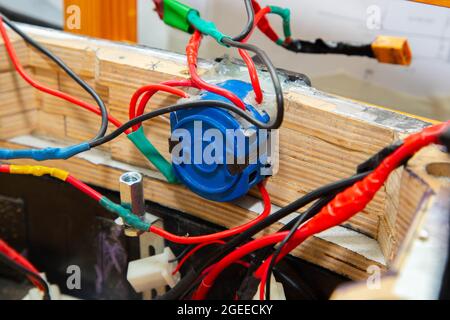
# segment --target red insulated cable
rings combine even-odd
[[[18,59],[16,52],[14,48],[11,43],[3,22],[2,18],[0,16],[0,32],[4,41],[5,47],[12,62],[16,70],[25,81],[38,90],[48,94],[62,99],[79,106],[96,114],[101,116],[101,111],[98,107],[85,102],[63,92],[49,88],[39,83],[34,80],[26,73]],[[111,123],[117,127],[119,127],[123,124],[115,118],[109,115],[108,119]],[[127,135],[131,130],[127,130]]]
[[[247,65],[251,81],[255,94],[255,99],[258,104],[262,103],[263,99],[263,95],[258,75],[254,62],[246,50],[238,49],[239,53],[246,64]],[[254,31],[255,28],[258,24],[265,16],[266,14],[270,13],[271,9],[269,7],[265,7],[265,8],[261,10],[256,14],[254,24],[252,31],[248,34],[246,38],[242,40],[243,43],[247,42],[250,37]]]
[[[272,245],[281,241],[287,236],[288,232],[284,232],[263,237],[256,240],[250,242],[238,248],[225,257],[211,268],[203,280],[201,284],[194,294],[193,299],[197,300],[201,300],[205,299],[207,294],[217,278],[222,272],[225,269],[235,262],[243,258],[249,254],[255,251],[268,246]]]
[[[271,8],[269,7],[265,7],[262,9],[258,10],[258,11],[255,16],[254,25],[253,29],[251,31],[242,41],[244,43],[248,41],[254,32],[255,30],[255,26],[256,26],[262,21],[267,18],[265,16],[271,12]]]
[[[279,38],[278,34],[277,34],[271,26],[269,21],[265,15],[259,20],[258,19],[257,25],[261,32],[263,32],[268,38],[274,42],[277,42]],[[261,7],[257,1],[253,0],[252,0],[252,4],[254,8],[256,14],[257,14],[262,10]],[[256,18],[255,16],[255,20],[256,22]]]
[[[198,53],[202,38],[202,34],[197,30],[196,30],[190,40],[186,48],[186,52],[189,70],[192,82],[201,89],[220,95],[226,98],[241,109],[246,110],[246,107],[244,103],[241,99],[231,92],[222,88],[216,86],[208,83],[200,78],[197,72]]]
[[[156,90],[149,90],[143,94],[138,106],[137,111],[136,110],[136,104],[130,106],[130,120],[136,117],[142,116],[149,101],[159,90],[155,89]],[[174,87],[192,87],[197,88],[190,79],[185,80],[172,80],[161,83],[163,85]],[[142,122],[136,126],[133,127],[133,131],[138,130],[142,126]],[[184,97],[188,97],[187,93]]]
[[[66,180],[66,182],[85,194],[98,202],[101,200],[103,196],[98,192],[93,189],[84,183],[77,179],[71,175],[69,175]]]
[[[231,237],[240,233],[244,231],[263,220],[270,214],[271,210],[271,204],[270,197],[263,183],[260,183],[258,187],[263,199],[264,205],[264,209],[262,214],[258,217],[252,221],[241,226],[228,230],[209,235],[193,237],[186,237],[174,235],[164,230],[154,226],[150,226],[149,232],[156,234],[171,242],[185,245],[202,243],[215,241]]]
[[[253,60],[250,56],[247,51],[240,49],[238,50],[243,60],[246,64],[248,69],[250,78],[255,94],[255,99],[258,104],[261,104],[263,101],[263,95],[258,75],[256,67]]]
[[[197,252],[203,248],[214,244],[221,244],[221,245],[225,244],[225,241],[219,240],[215,241],[202,243],[198,245],[187,254],[183,258],[178,264],[176,268],[173,272],[172,274],[174,275],[178,273],[181,269],[183,265],[187,262],[187,260],[191,257]]]
[[[189,80],[172,80],[157,84],[150,84],[137,89],[130,100],[129,109],[129,116],[130,120],[140,115],[136,108],[137,107],[137,103],[142,96],[144,94],[152,92],[158,92],[162,87],[166,90],[170,90],[169,94],[170,93],[174,92],[178,93],[178,90],[173,88],[171,87],[181,86],[191,86],[192,82]],[[172,88],[166,88],[170,87]]]
[[[285,246],[278,257],[277,262],[298,246],[307,238],[330,228],[341,224],[349,219],[356,214],[364,209],[367,204],[371,201],[377,192],[384,184],[392,171],[396,169],[403,161],[411,156],[424,147],[434,143],[438,143],[440,135],[450,128],[450,120],[445,123],[424,129],[423,131],[412,135],[406,138],[402,146],[389,156],[370,174],[366,178],[339,194],[317,215],[302,226]],[[220,273],[235,261],[241,259],[251,253],[262,248],[273,245],[282,241],[289,233],[288,231],[267,236],[250,242],[237,249],[224,258],[215,265],[204,279],[194,295],[194,299],[204,299]],[[267,268],[271,258],[269,258],[257,271],[255,275],[261,279],[267,272]]]
[[[316,234],[335,226],[340,225],[365,208],[384,184],[391,173],[394,170],[406,159],[411,156],[424,147],[430,144],[437,143],[440,135],[450,127],[450,122],[448,122],[435,126],[429,127],[418,133],[412,135],[405,139],[404,144],[395,152],[391,156],[387,157],[375,171],[367,177],[341,193],[320,212],[316,217],[311,219],[304,227],[309,234]],[[294,249],[304,240],[295,236],[287,244],[278,257],[277,262]],[[262,278],[260,293],[264,291],[267,274],[270,263],[272,257],[269,257],[257,272]],[[263,292],[262,297],[265,297]]]
[[[0,239],[0,252],[2,253],[17,263],[18,263],[30,271],[34,273],[39,274],[39,272],[30,262],[11,247],[5,242],[4,241]]]
[[[71,185],[91,198],[97,201],[101,201],[100,200],[103,196],[98,192],[93,189],[81,181],[69,174],[65,181],[67,183]],[[10,166],[8,165],[0,165],[0,173],[10,173]]]
[[[34,266],[33,264],[11,247],[5,242],[1,239],[0,240],[0,252],[16,263],[27,269],[27,270],[31,272],[39,275],[41,273]],[[44,289],[39,282],[38,282],[34,279],[30,277],[29,280],[37,287],[41,290],[43,290]]]
[[[136,106],[140,97],[145,93],[145,100],[141,102],[137,111],[137,115],[142,114],[149,99],[157,92],[161,91],[173,94],[182,97],[186,98],[189,96],[185,92],[177,88],[163,84],[152,84],[141,87],[137,90],[133,95],[130,101],[129,110],[129,114],[130,120],[136,118]],[[133,132],[139,129],[141,125],[137,125],[133,127]]]

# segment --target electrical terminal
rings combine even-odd
[[[412,58],[412,54],[407,38],[390,36],[378,36],[371,46],[376,59],[382,63],[394,64],[407,66],[411,64]]]
[[[176,262],[172,262],[175,258],[175,256],[170,248],[166,247],[163,253],[146,258],[130,262],[128,267],[127,278],[133,288],[136,292],[141,293],[167,286],[172,288],[180,281],[180,273],[173,274],[176,268],[177,264]]]
[[[42,272],[41,277],[48,283],[49,289],[49,294],[52,301],[64,300],[68,301],[69,300],[80,300],[72,296],[66,295],[61,293],[59,286],[49,284],[47,280],[46,275]],[[42,291],[37,288],[32,288],[22,300],[41,301],[44,299],[44,295]]]

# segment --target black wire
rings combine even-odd
[[[108,135],[95,140],[90,143],[91,148],[97,147],[113,140],[130,128],[136,125],[146,121],[165,114],[175,112],[183,109],[205,107],[215,107],[228,110],[240,116],[252,124],[262,129],[276,129],[273,124],[267,124],[257,120],[249,113],[230,103],[213,100],[202,100],[198,101],[192,101],[178,104],[158,109],[135,118],[125,123],[116,130]]]
[[[292,238],[295,234],[299,227],[306,221],[318,214],[329,202],[333,200],[337,193],[332,194],[322,198],[312,205],[305,213],[298,217],[290,228],[290,232],[280,244],[275,251],[271,259],[267,274],[265,292],[266,300],[269,301],[271,300],[270,294],[271,290],[271,281],[272,273],[274,268],[277,263],[277,260],[283,249],[286,245]]]
[[[218,107],[232,112],[259,128],[268,130],[280,128],[283,122],[284,116],[284,99],[282,87],[276,69],[265,52],[259,48],[253,45],[240,43],[225,37],[223,40],[225,44],[238,48],[254,52],[261,60],[266,67],[271,77],[274,87],[277,105],[277,114],[275,119],[270,121],[270,123],[264,123],[255,119],[251,114],[230,103],[219,101],[210,100],[194,101],[173,105],[159,109],[135,118],[125,123],[119,128],[107,136],[96,139],[90,142],[90,147],[93,148],[109,142],[116,138],[130,128],[143,122],[162,115],[184,109],[199,107]]]
[[[290,239],[303,222],[310,219],[316,214],[339,193],[345,189],[341,189],[328,196],[323,198],[316,203],[305,213],[284,226],[279,232],[283,232],[289,230],[291,230],[290,234],[288,235],[276,250],[270,264],[267,275],[266,282],[266,300],[270,300],[270,296],[271,286],[270,281],[271,275],[276,263],[276,261],[282,249]],[[378,167],[383,160],[394,152],[403,145],[403,141],[398,141],[384,148],[364,162],[358,166],[357,171],[358,174],[371,171]],[[256,266],[260,265],[264,259],[268,258],[268,257],[273,250],[273,247],[261,252],[253,259],[252,264]],[[407,163],[408,159],[405,159],[402,165]]]
[[[12,260],[8,257],[2,253],[0,251],[0,262],[1,262],[18,273],[24,276],[29,280],[31,281],[30,278],[31,278],[40,284],[44,291],[43,299],[45,300],[49,300],[51,299],[50,294],[49,287],[46,281],[39,275],[29,270],[23,266]]]
[[[253,28],[255,17],[255,12],[252,4],[252,0],[244,0],[245,5],[248,19],[244,30],[237,36],[232,38],[233,41],[241,41],[247,37],[249,35]]]
[[[188,245],[178,256],[171,260],[169,260],[169,263],[174,263],[179,261],[185,257],[190,251],[196,247],[196,245],[192,244],[193,245]]]
[[[294,40],[288,44],[283,45],[287,50],[292,51],[297,53],[320,54],[341,54],[351,56],[363,56],[373,58],[375,57],[372,48],[371,44],[366,44],[360,45],[341,42],[327,42],[321,39],[317,39],[315,42],[300,40]]]
[[[228,242],[223,246],[213,255],[206,260],[202,261],[189,272],[174,288],[164,295],[157,298],[163,300],[176,300],[185,297],[194,288],[198,286],[202,279],[199,276],[206,266],[209,266],[249,240],[255,235],[269,226],[314,201],[325,197],[330,196],[334,193],[338,193],[366,177],[373,172],[373,167],[365,172],[359,173],[349,178],[333,183],[321,187],[298,199],[287,206],[282,208],[262,221],[248,229]],[[297,221],[294,221],[287,225],[292,228]],[[400,146],[397,143],[397,148]],[[400,166],[406,164],[402,163]]]
[[[282,282],[296,291],[297,291],[297,296],[303,297],[303,299],[314,301],[319,299],[312,288],[301,278],[297,279],[292,279],[291,275],[277,268],[274,268],[273,272],[280,282]]]
[[[232,47],[241,49],[253,52],[260,60],[266,67],[269,73],[272,80],[276,97],[277,111],[277,115],[275,120],[271,120],[271,126],[276,129],[280,127],[283,121],[284,117],[284,97],[282,88],[278,74],[276,69],[268,56],[265,51],[254,45],[238,42],[226,37],[221,41],[226,45]]]
[[[21,37],[26,42],[57,64],[63,71],[86,91],[96,102],[98,106],[101,111],[101,126],[98,133],[92,141],[104,136],[106,134],[108,126],[108,112],[104,102],[97,92],[92,88],[71,69],[58,57],[46,48],[32,39],[25,33],[20,30],[17,26],[1,13],[0,14],[5,24],[7,25]]]
[[[371,172],[367,172],[333,183],[327,185],[317,189],[282,208],[262,221],[248,229],[232,239],[219,249],[206,260],[201,261],[197,266],[193,266],[192,270],[188,272],[174,288],[164,295],[158,298],[162,300],[177,300],[183,297],[193,289],[198,286],[200,281],[199,276],[205,266],[209,266],[249,240],[258,233],[283,218],[316,200],[329,195],[337,190],[349,187],[366,177]]]

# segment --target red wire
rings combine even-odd
[[[203,248],[209,246],[213,244],[221,244],[221,245],[225,244],[225,242],[220,240],[216,240],[218,241],[214,241],[206,243],[207,242],[198,245],[187,254],[183,258],[179,263],[176,268],[173,272],[173,275],[177,274],[181,269],[183,265],[187,262],[187,260],[191,257],[197,252]]]
[[[240,233],[244,231],[258,223],[266,218],[270,214],[271,210],[271,204],[270,197],[263,183],[258,185],[258,187],[262,196],[264,204],[264,210],[262,214],[258,217],[252,221],[241,226],[225,231],[209,235],[193,237],[189,237],[177,236],[155,226],[150,226],[149,232],[156,234],[171,242],[181,244],[190,245],[188,244],[208,243],[214,241],[231,237]]]
[[[71,175],[69,175],[65,181],[91,198],[99,202],[103,197],[100,193],[96,191],[84,183],[77,179]]]
[[[145,92],[141,91],[142,88],[137,90],[141,92],[140,96],[142,97],[139,103],[138,108],[136,112],[136,102],[130,102],[130,108],[129,114],[130,120],[136,117],[143,115],[146,107],[149,101],[153,96],[155,94],[160,90],[156,88],[148,90]],[[190,79],[185,80],[171,80],[161,83],[161,85],[172,87],[178,87],[176,86],[185,87],[192,87],[197,88]],[[138,130],[143,124],[139,124],[133,127],[133,131]],[[181,97],[189,97],[186,93]],[[139,99],[139,97],[135,100]]]
[[[267,14],[268,14],[271,12],[271,8],[269,7],[264,7],[264,8],[259,10],[255,16],[254,26],[258,25],[261,21],[265,19]],[[242,41],[243,43],[247,42],[254,32],[255,31],[255,27],[253,27],[251,31]]]
[[[103,196],[98,192],[93,189],[81,181],[69,174],[65,181],[67,183],[71,185],[91,198],[97,201],[100,201]],[[0,173],[10,173],[10,166],[8,165],[0,165]]]
[[[367,204],[371,201],[377,192],[384,184],[392,171],[396,169],[405,159],[413,155],[422,148],[430,144],[437,143],[440,135],[450,128],[450,120],[445,123],[424,129],[423,131],[412,135],[406,138],[402,146],[384,160],[374,171],[361,181],[337,195],[335,199],[322,209],[320,213],[303,225],[286,245],[281,252],[276,262],[278,262],[309,237],[335,226],[339,225],[346,221],[356,214],[364,209]],[[224,258],[215,265],[204,279],[194,295],[194,299],[204,299],[215,280],[221,272],[235,261],[241,259],[252,252],[260,249],[281,242],[289,233],[288,231],[266,236],[250,242],[237,249]],[[269,257],[257,271],[255,275],[264,282],[264,275],[267,275],[267,269],[272,257]]]
[[[33,264],[11,247],[5,242],[1,239],[0,240],[0,252],[7,256],[11,260],[25,268],[31,272],[39,275],[41,273],[34,266]],[[39,290],[43,291],[44,289],[41,284],[31,277],[29,277],[30,281],[37,287],[39,288]]]
[[[200,45],[202,38],[202,34],[197,30],[196,30],[190,40],[186,48],[186,52],[188,63],[189,71],[191,78],[194,84],[201,89],[220,95],[226,98],[241,109],[246,110],[246,107],[244,103],[241,99],[231,92],[222,88],[216,86],[208,83],[200,78],[197,72],[198,53]]]
[[[143,99],[142,99],[137,111],[137,115],[142,115],[147,104],[149,100],[156,92],[161,91],[173,94],[182,97],[186,98],[189,96],[185,92],[177,88],[168,85],[162,84],[152,84],[141,87],[137,90],[133,95],[130,101],[129,114],[130,120],[136,118],[136,106],[139,99],[143,94],[145,94]],[[140,124],[133,127],[133,131],[140,129],[141,124]]]
[[[196,31],[191,39],[186,49],[187,53],[189,68],[191,79],[187,80],[175,80],[164,82],[159,85],[152,85],[143,87],[137,90],[130,102],[129,115],[130,120],[138,116],[142,115],[149,100],[161,89],[156,86],[162,85],[172,87],[179,86],[194,87],[220,94],[245,110],[245,104],[235,95],[228,91],[213,85],[208,84],[199,77],[196,70],[197,66],[198,52],[202,37],[201,33]],[[240,54],[248,68],[250,77],[255,93],[255,99],[257,103],[262,103],[263,99],[263,95],[256,67],[253,61],[247,51],[239,49]],[[253,28],[255,28],[264,16],[270,12],[270,8],[266,7],[258,12],[255,18],[255,23]],[[170,91],[167,87],[165,91],[182,96],[180,92]],[[138,130],[142,124],[140,124],[133,127],[133,131]],[[137,112],[136,109],[137,101],[141,98]],[[251,35],[249,34],[243,42],[247,41]]]
[[[257,250],[282,241],[289,232],[284,232],[266,236],[250,242],[238,248],[225,257],[211,268],[208,273],[203,280],[201,284],[194,294],[193,298],[197,300],[203,300],[206,296],[213,285],[218,276],[222,273],[222,271],[228,267],[236,261],[241,259],[251,253]]]
[[[28,82],[32,86],[40,91],[57,97],[79,106],[96,114],[101,116],[101,110],[97,107],[76,98],[63,92],[49,88],[39,83],[34,80],[26,73],[18,59],[16,52],[14,48],[11,43],[3,22],[2,18],[0,16],[0,32],[4,41],[5,47],[12,62],[16,70],[24,80]],[[108,120],[117,127],[121,127],[122,123],[112,116],[108,116]],[[127,130],[126,134],[130,133],[130,130]]]
[[[251,81],[255,94],[255,99],[258,104],[262,103],[263,99],[263,95],[256,67],[253,60],[250,56],[246,50],[238,49],[239,53],[246,64],[247,65]],[[268,7],[263,8],[265,9],[260,10],[255,17],[254,25],[252,31],[248,34],[246,38],[242,40],[243,43],[247,42],[250,37],[254,31],[259,22],[264,18],[266,14],[270,13],[271,9]]]
[[[30,271],[34,273],[40,274],[39,273],[39,272],[30,262],[11,247],[5,242],[4,241],[0,239],[0,251],[14,261],[18,263]]]
[[[246,64],[248,69],[250,78],[255,94],[255,99],[258,104],[261,104],[263,101],[263,95],[256,67],[253,60],[248,53],[248,52],[242,49],[238,50],[243,60]]]
[[[280,37],[278,35],[271,26],[269,21],[265,15],[262,16],[256,23],[258,27],[268,38],[274,42],[277,42]],[[256,13],[255,20],[256,22],[256,17],[261,10],[263,10],[257,1],[253,0],[252,0],[252,4]]]

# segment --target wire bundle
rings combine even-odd
[[[7,266],[11,269],[24,276],[34,285],[43,292],[43,300],[50,300],[50,296],[49,287],[46,281],[40,276],[39,272],[30,262],[11,247],[7,243],[0,239],[0,262]]]
[[[170,163],[161,156],[144,134],[142,123],[160,116],[183,109],[210,107],[222,108],[229,111],[262,129],[279,129],[284,119],[284,99],[281,84],[275,68],[266,53],[256,46],[246,43],[257,27],[273,41],[290,49],[301,46],[301,50],[308,50],[317,53],[333,50],[337,53],[345,53],[349,48],[345,46],[330,47],[327,43],[318,41],[313,45],[306,42],[293,41],[290,35],[289,12],[273,6],[261,8],[255,0],[244,0],[249,20],[239,36],[231,37],[221,34],[212,23],[208,23],[201,19],[197,12],[189,16],[193,33],[186,50],[190,78],[185,80],[174,80],[156,84],[149,84],[138,89],[130,99],[129,110],[129,121],[122,123],[110,115],[99,95],[58,58],[26,35],[5,17],[0,16],[0,32],[4,40],[7,51],[17,72],[31,85],[41,91],[63,99],[101,116],[101,125],[96,136],[91,140],[72,147],[37,150],[0,150],[0,159],[30,158],[36,160],[65,159],[109,142],[125,133],[141,152],[162,172],[169,182],[176,183]],[[448,137],[450,122],[425,129],[382,151],[362,165],[355,176],[319,188],[272,214],[270,197],[263,183],[258,185],[264,205],[264,211],[257,218],[239,227],[209,235],[189,237],[175,235],[145,222],[125,208],[115,203],[63,170],[39,166],[0,165],[0,173],[40,176],[48,175],[71,185],[111,212],[123,218],[125,223],[139,230],[156,234],[171,242],[189,246],[176,260],[180,262],[175,272],[179,271],[193,255],[207,247],[218,246],[217,250],[206,259],[196,260],[178,285],[159,299],[206,299],[218,276],[232,264],[239,264],[248,269],[248,277],[253,279],[260,287],[260,300],[270,300],[270,278],[275,267],[283,258],[307,239],[317,233],[342,223],[364,209],[384,183],[392,171],[404,164],[415,152],[432,143],[446,144],[442,137]],[[198,53],[204,34],[214,36],[221,45],[238,49],[241,56],[247,64],[257,103],[261,103],[264,98],[256,67],[247,51],[255,53],[269,73],[275,90],[277,109],[276,117],[267,124],[260,122],[247,113],[245,103],[233,93],[206,82],[197,73]],[[12,46],[3,23],[9,26],[27,42],[52,60],[94,98],[98,106],[88,104],[62,92],[48,88],[34,81],[23,69]],[[190,101],[169,106],[146,113],[145,109],[153,96],[161,91],[186,99],[190,96],[178,87],[194,88],[215,93],[226,98],[230,102],[212,101]],[[0,259],[24,274],[44,292],[49,292],[45,282],[41,282],[34,267],[11,250],[0,240]],[[276,233],[251,240],[260,232],[289,215],[310,204],[312,206]],[[266,16],[271,13],[281,16],[283,20],[285,39],[281,40],[271,26]],[[116,130],[107,135],[108,121],[116,126]],[[360,47],[361,54],[367,54],[367,48]]]

